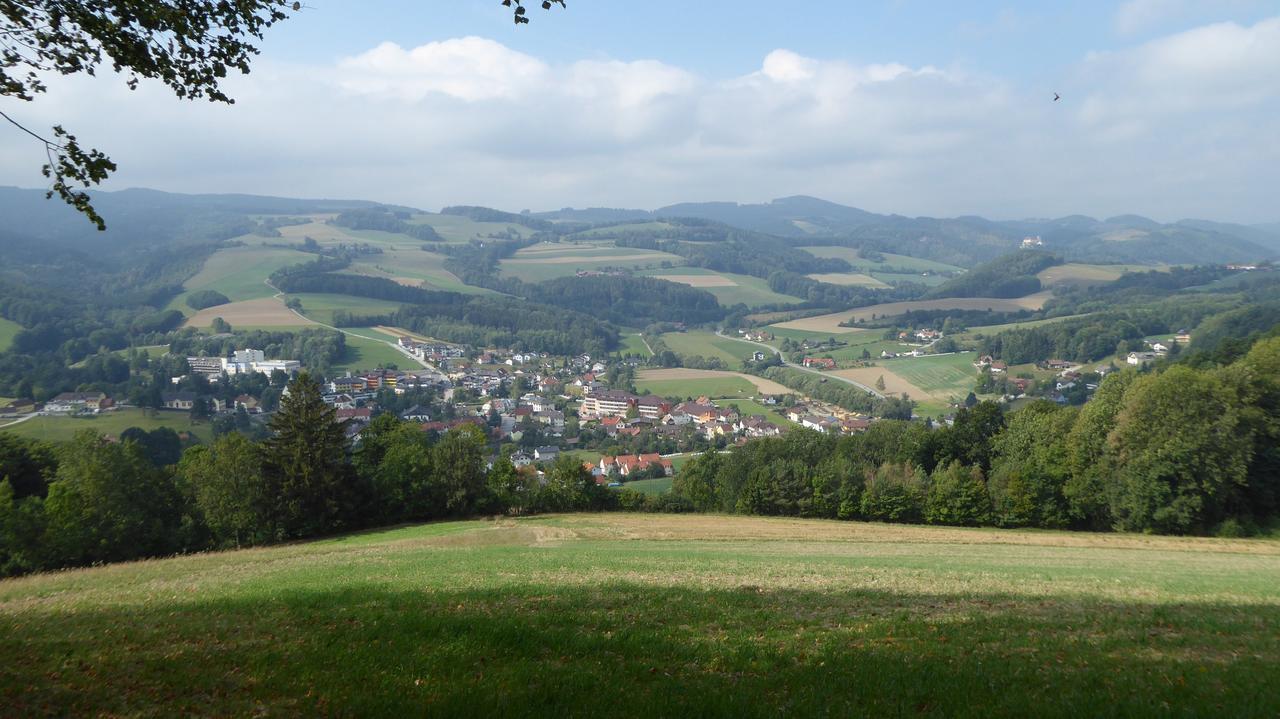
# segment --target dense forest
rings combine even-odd
[[[1036,274],[1063,261],[1060,256],[1036,250],[1020,250],[979,265],[963,275],[954,278],[928,292],[925,298],[975,297],[1018,298],[1040,291],[1042,285]]]

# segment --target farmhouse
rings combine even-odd
[[[1127,364],[1134,366],[1141,367],[1156,360],[1158,356],[1155,352],[1130,352],[1126,360]]]
[[[164,407],[168,409],[185,410],[191,410],[197,397],[196,393],[190,392],[182,391],[180,392],[166,392],[162,393],[162,403]]]
[[[823,370],[832,370],[836,368],[836,362],[833,358],[811,357],[805,357],[802,363],[804,367]]]

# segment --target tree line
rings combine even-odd
[[[1079,409],[1041,401],[1009,414],[989,401],[959,411],[951,425],[931,430],[922,423],[880,421],[863,434],[840,438],[798,431],[779,439],[755,441],[724,455],[706,454],[688,463],[675,477],[672,489],[700,511],[986,526],[1242,535],[1274,522],[1280,509],[1280,336],[1260,341],[1234,363],[1197,368],[1179,363],[1158,372],[1121,371],[1107,377],[1092,400]]]

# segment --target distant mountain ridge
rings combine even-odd
[[[1039,238],[1045,249],[1061,253],[1070,261],[1117,263],[1190,263],[1253,262],[1280,256],[1280,224],[1252,226],[1190,219],[1168,224],[1130,213],[1101,220],[1081,214],[1057,218],[996,221],[976,216],[940,218],[878,214],[807,196],[793,196],[756,204],[725,202],[679,203],[651,211],[611,209],[600,221],[651,220],[666,217],[693,217],[788,238],[797,244],[854,244],[966,266],[983,263],[1021,246],[1024,237]],[[584,211],[570,209],[535,214],[550,221],[585,220]]]
[[[782,238],[793,246],[842,245],[915,256],[971,268],[1021,247],[1024,238],[1040,238],[1042,249],[1060,254],[1069,262],[1194,264],[1261,261],[1280,257],[1280,223],[1253,226],[1193,219],[1166,224],[1130,213],[1101,220],[1083,215],[998,221],[975,216],[939,218],[879,214],[808,196],[792,196],[755,204],[724,202],[679,203],[652,210],[620,208],[564,209],[546,212],[508,213],[481,207],[446,208],[445,212],[500,218],[554,231],[555,223],[574,226],[647,222],[659,219],[691,218]],[[60,202],[45,200],[43,191],[0,186],[0,247],[38,243],[87,251],[101,250],[104,241],[116,246],[217,241],[253,231],[253,215],[311,214],[381,206],[402,210],[411,208],[365,200],[303,199],[237,194],[182,194],[143,189],[91,193],[98,209],[108,220],[108,231],[99,234],[84,218]]]

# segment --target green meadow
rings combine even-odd
[[[1275,716],[1280,704],[1280,544],[1272,540],[1230,540],[961,529],[746,517],[613,514],[451,522],[389,529],[322,541],[130,563],[0,581],[0,700],[10,716],[553,716],[667,717],[882,716],[972,717]]]
[[[977,357],[972,351],[951,354],[883,361],[879,364],[931,395],[950,394],[962,399],[972,390],[977,381],[978,373],[972,363]]]
[[[915,271],[951,272],[963,269],[957,266],[925,259],[889,253],[882,253],[884,261],[875,261],[859,257],[857,248],[826,246],[807,246],[798,248],[818,257],[845,259],[856,271],[871,272],[879,272],[889,269]]]
[[[716,357],[725,362],[727,370],[740,370],[744,358],[749,357],[754,351],[762,349],[758,346],[720,336],[708,331],[688,331],[664,334],[661,338],[673,352],[686,356],[699,355],[705,358]]]
[[[301,302],[303,314],[310,319],[326,324],[332,324],[334,312],[345,311],[355,315],[380,315],[393,313],[401,307],[401,303],[341,294],[325,293],[292,293],[287,295],[287,299],[296,299]]]
[[[22,326],[8,319],[0,318],[0,352],[6,351],[11,346],[14,339],[18,333],[24,329]]]
[[[333,371],[360,370],[372,370],[378,366],[394,365],[401,369],[420,368],[420,364],[388,343],[392,338],[388,335],[383,335],[384,339],[376,339],[347,333],[344,341],[346,350],[341,360],[332,366]]]
[[[0,423],[0,432],[9,432],[17,436],[57,442],[70,440],[76,432],[87,429],[116,438],[127,428],[136,427],[147,430],[168,427],[180,433],[187,432],[205,441],[212,438],[212,430],[209,422],[192,422],[187,411],[161,410],[152,415],[140,408],[127,408],[107,412],[94,416],[39,416],[21,422],[7,425]]]
[[[269,276],[279,268],[311,261],[316,257],[311,254],[285,248],[244,245],[220,249],[207,259],[199,272],[184,283],[185,292],[179,295],[170,303],[171,307],[182,310],[186,314],[195,314],[184,302],[187,295],[196,290],[213,290],[221,293],[234,302],[269,297],[277,293],[265,283]]]

